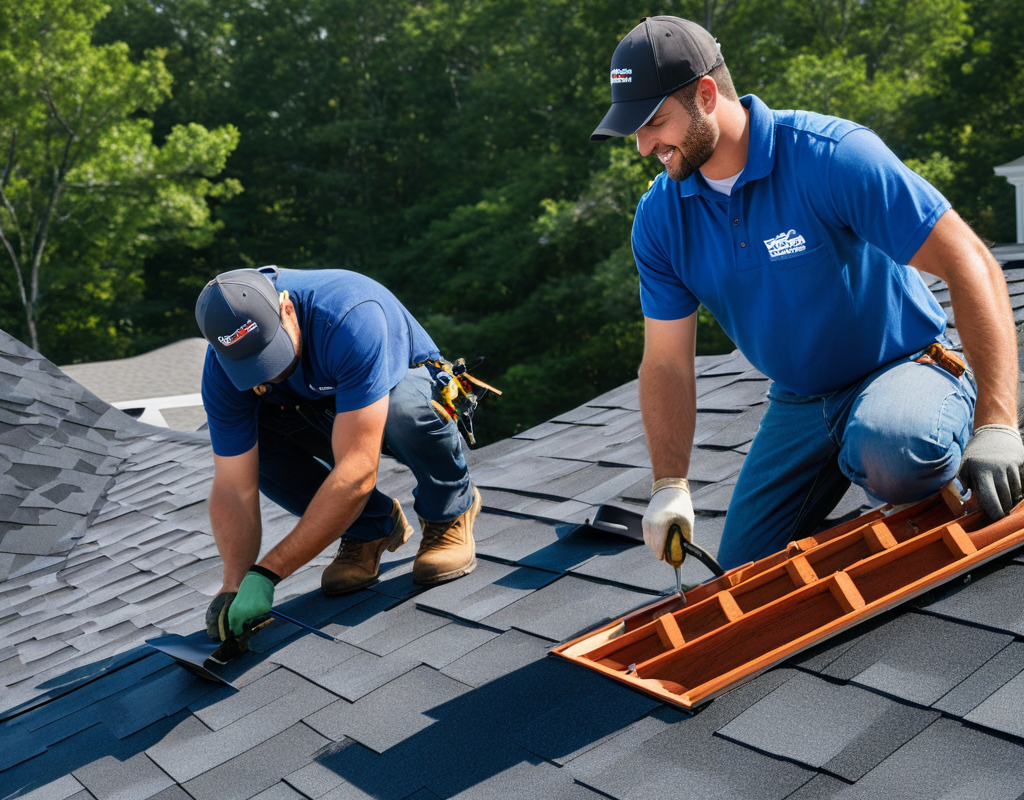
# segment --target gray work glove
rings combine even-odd
[[[959,473],[962,482],[975,492],[985,513],[994,521],[1005,517],[1022,496],[1022,482],[1021,473],[1024,466],[1024,447],[1019,430],[1007,425],[989,424],[977,428],[964,451]]]
[[[208,608],[205,616],[206,630],[209,637],[217,641],[224,641],[232,635],[229,625],[228,617],[230,607],[236,596],[237,592],[222,592],[215,597]]]

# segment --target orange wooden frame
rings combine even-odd
[[[990,524],[982,512],[966,513],[952,496],[942,493],[888,516],[878,509],[850,522],[788,545],[785,551],[732,570],[685,593],[686,605],[681,608],[676,594],[554,648],[552,652],[673,705],[693,709],[802,650],[962,574],[1024,542],[1024,502],[1004,519]]]

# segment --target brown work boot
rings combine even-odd
[[[341,535],[339,550],[333,562],[324,569],[321,580],[322,593],[329,596],[347,594],[377,582],[380,561],[385,548],[393,553],[405,543],[413,532],[397,500],[393,500],[394,506],[391,515],[394,525],[390,534],[379,539],[367,541],[345,534]]]
[[[481,496],[474,486],[472,507],[454,520],[444,522],[431,522],[420,519],[423,539],[414,561],[413,578],[414,583],[429,585],[453,579],[472,572],[476,568],[475,545],[472,530],[474,521],[481,508]]]

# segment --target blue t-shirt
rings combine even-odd
[[[632,245],[640,276],[641,304],[646,317],[662,320],[684,319],[704,303],[750,362],[788,392],[809,396],[825,394],[852,384],[884,364],[925,347],[945,331],[946,316],[916,270],[906,266],[950,204],[938,191],[899,161],[874,133],[852,122],[804,111],[773,111],[753,95],[740,101],[750,110],[749,151],[745,167],[729,196],[712,190],[698,172],[680,183],[661,173],[639,203],[633,227]]]
[[[389,290],[369,277],[342,269],[302,270],[278,269],[276,283],[278,291],[287,290],[295,307],[301,332],[302,354],[299,366],[288,379],[272,389],[311,400],[334,395],[336,412],[340,413],[367,407],[389,393],[405,376],[411,364],[440,358],[438,349],[427,333]],[[233,456],[247,452],[256,444],[259,397],[251,390],[239,391],[224,372],[211,346],[206,355],[201,389],[214,451],[219,456]],[[273,268],[264,268],[269,277],[274,278]]]

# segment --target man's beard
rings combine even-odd
[[[685,181],[712,157],[719,136],[701,107],[694,103],[687,110],[691,117],[691,125],[684,140],[676,150],[680,157],[677,163],[674,157],[666,169],[670,178],[675,181]]]

